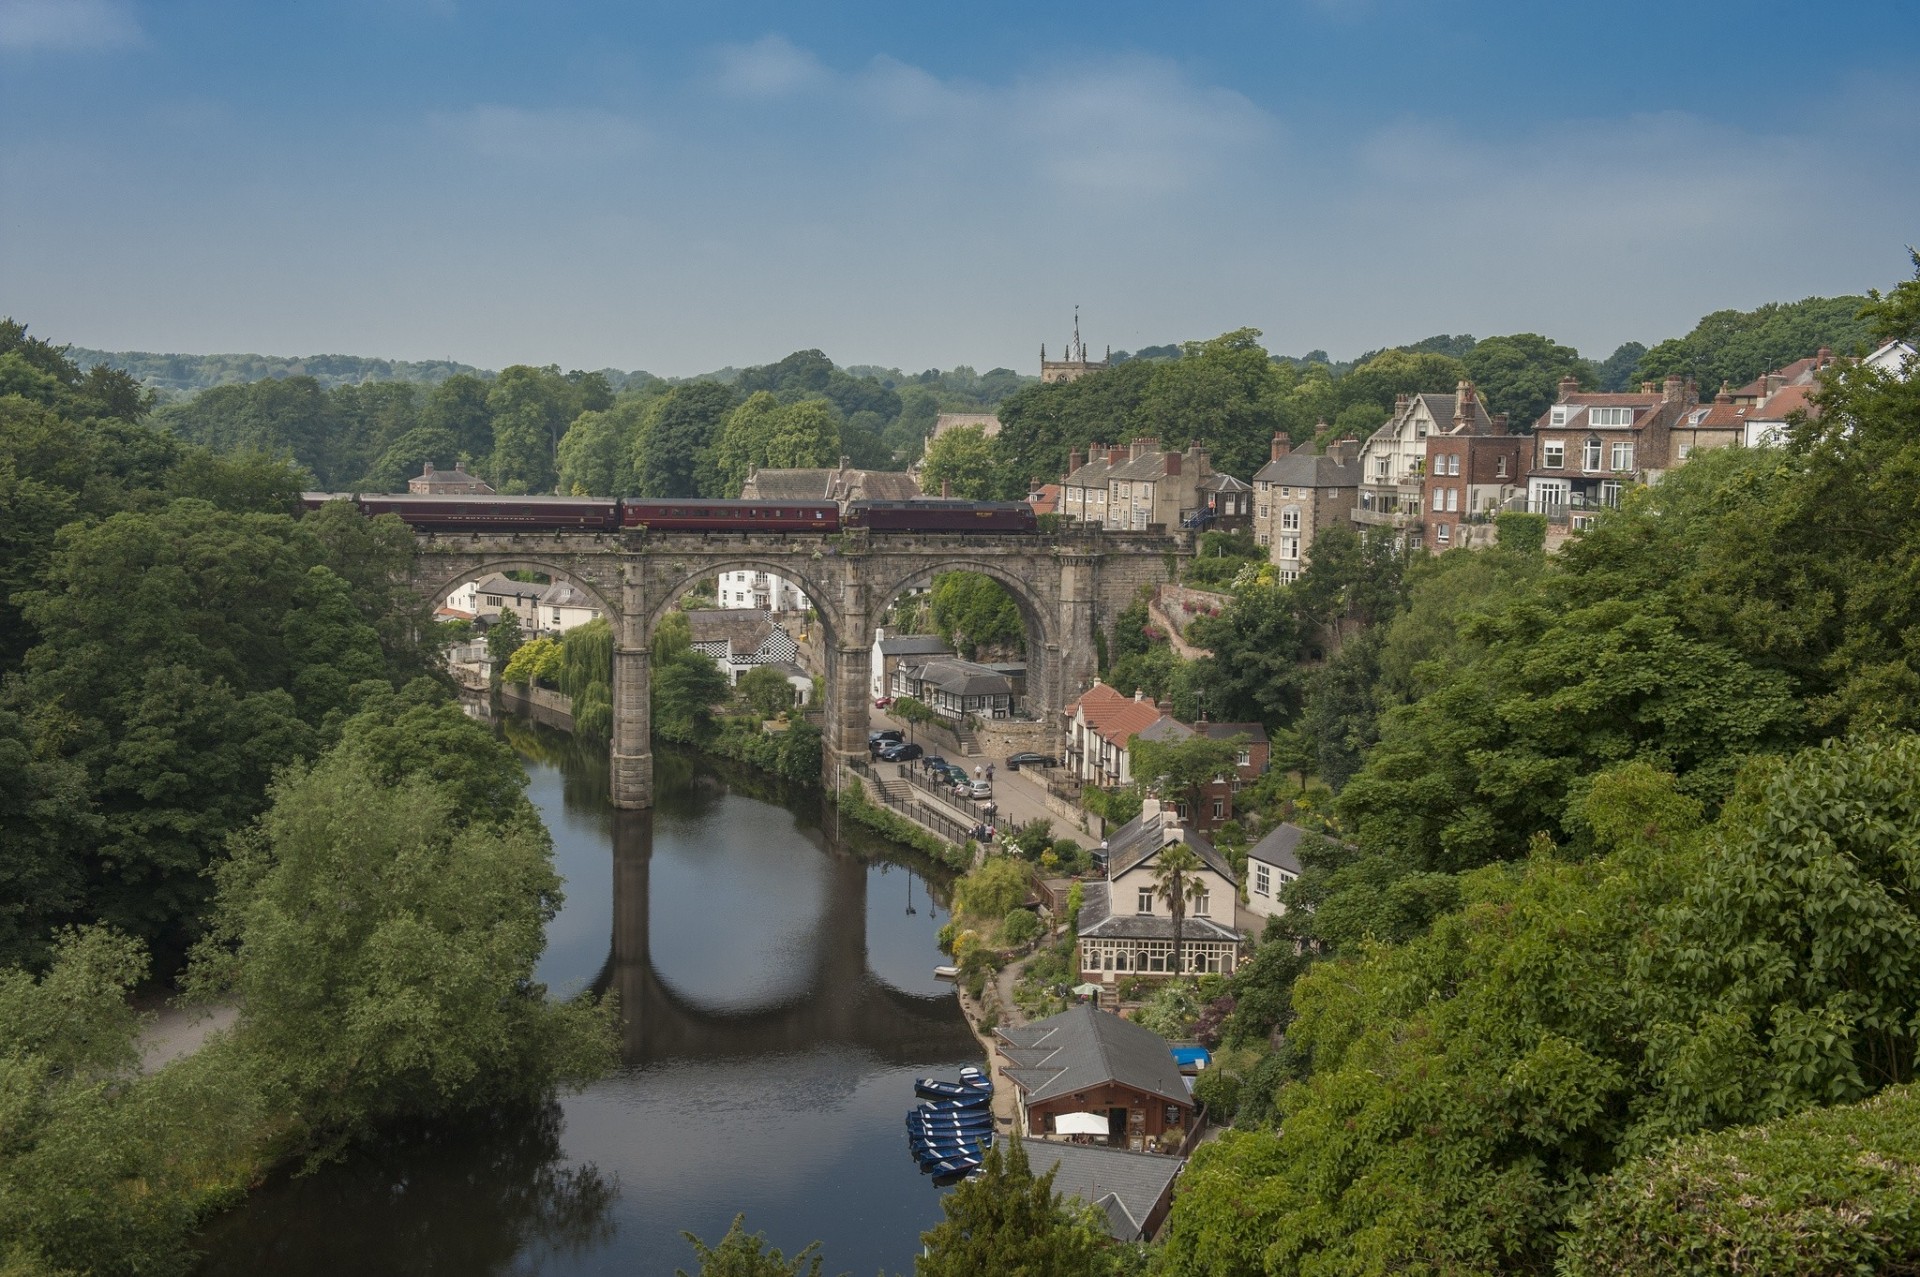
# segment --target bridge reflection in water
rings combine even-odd
[[[905,1064],[966,1054],[977,1049],[948,992],[917,993],[888,982],[871,970],[867,942],[868,888],[871,866],[847,850],[832,847],[820,829],[793,831],[805,844],[783,849],[793,881],[781,884],[789,899],[818,905],[800,953],[758,951],[756,932],[766,921],[728,913],[723,905],[704,921],[719,945],[746,950],[748,963],[767,966],[761,977],[773,986],[778,1000],[740,1006],[737,996],[719,1003],[684,990],[692,980],[674,978],[671,970],[693,954],[678,955],[663,973],[654,953],[654,821],[673,817],[650,811],[619,811],[613,823],[613,937],[608,962],[593,987],[617,995],[624,1022],[623,1057],[629,1067],[673,1060],[713,1060],[810,1051],[833,1045],[856,1046],[881,1062]]]

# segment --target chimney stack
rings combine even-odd
[[[1067,474],[1070,475],[1078,471],[1084,465],[1084,457],[1078,448],[1070,450]]]
[[[1579,388],[1578,379],[1571,375],[1562,377],[1558,384],[1558,402],[1567,402],[1571,395],[1578,392]]]
[[[1468,426],[1472,419],[1471,406],[1475,401],[1475,390],[1471,380],[1461,379],[1456,384],[1456,406],[1453,418],[1453,424],[1457,429]]]
[[[1395,417],[1404,413],[1409,403],[1409,395],[1403,392],[1396,395],[1394,411]]]
[[[1648,380],[1641,383],[1641,393],[1650,395],[1658,392],[1657,384],[1652,381]]]
[[[1129,459],[1129,449],[1124,446],[1113,446],[1108,449],[1108,461],[1110,466],[1118,466]]]
[[[1684,380],[1679,374],[1669,374],[1664,380],[1661,393],[1663,403],[1672,403],[1680,401],[1683,394]]]
[[[1164,471],[1167,476],[1179,476],[1182,472],[1182,454],[1175,451],[1167,451],[1164,455]]]
[[[1509,432],[1509,418],[1507,413],[1494,414],[1491,420],[1491,433],[1495,436],[1506,436]]]
[[[1287,435],[1277,432],[1272,436],[1271,447],[1271,455],[1270,460],[1276,461],[1284,456],[1289,455],[1291,448],[1291,442]]]
[[[1833,353],[1830,347],[1822,346],[1816,352],[1815,369],[1824,369],[1833,362]]]
[[[1722,384],[1714,399],[1715,404],[1730,404],[1733,400],[1730,382],[1723,379]]]
[[[1143,689],[1137,687],[1134,696],[1134,702],[1139,703],[1144,702],[1144,694]]]

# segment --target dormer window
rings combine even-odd
[[[1567,420],[1569,409],[1567,405],[1556,405],[1551,409],[1550,424],[1554,426],[1564,426]]]
[[[1616,407],[1596,407],[1589,410],[1589,423],[1596,427],[1626,427],[1632,424],[1632,411],[1630,407],[1620,406]]]

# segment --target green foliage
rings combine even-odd
[[[922,1235],[925,1251],[915,1259],[915,1277],[976,1277],[984,1273],[1029,1274],[1039,1277],[1094,1277],[1107,1271],[1104,1253],[1106,1234],[1090,1210],[1070,1208],[1052,1188],[1054,1169],[1034,1177],[1022,1142],[1016,1133],[988,1151],[979,1177],[962,1182],[942,1200],[943,1221]]]
[[[526,641],[516,612],[503,609],[497,620],[488,631],[486,641],[489,659],[497,669],[504,671],[514,655]]]
[[[1069,935],[1077,934],[1080,913],[1084,903],[1083,885],[1076,880],[1069,889],[1065,929]]]
[[[1219,778],[1234,776],[1238,751],[1248,738],[1239,735],[1229,740],[1195,734],[1182,739],[1171,741],[1148,740],[1136,735],[1129,743],[1130,765],[1135,785],[1149,789],[1159,789],[1168,801],[1183,800],[1189,803],[1189,809],[1197,811],[1202,788]]]
[[[998,496],[1002,487],[993,442],[988,439],[982,427],[968,426],[946,431],[926,449],[923,458],[922,489],[933,494],[948,492],[955,498],[975,500],[991,499]]]
[[[1134,1020],[1164,1038],[1177,1041],[1189,1037],[1203,1005],[1194,981],[1187,979],[1174,979],[1160,983],[1146,1003],[1133,1013]]]
[[[1566,377],[1574,377],[1584,389],[1593,387],[1593,368],[1574,349],[1533,333],[1482,339],[1464,358],[1465,369],[1491,413],[1507,413],[1514,430],[1528,429],[1559,397],[1559,382]]]
[[[835,408],[824,400],[808,400],[783,404],[770,392],[759,391],[731,411],[711,448],[710,472],[701,485],[705,496],[737,497],[748,474],[755,468],[809,468],[833,466],[840,454],[841,428]]]
[[[1035,913],[1025,908],[1015,908],[1007,913],[1002,922],[1000,932],[1002,942],[1006,945],[1015,948],[1023,947],[1038,939],[1043,933],[1043,927]]]
[[[1025,628],[1018,604],[1004,586],[984,574],[967,571],[944,572],[934,578],[931,593],[932,618],[940,637],[968,659],[995,653],[1016,656],[1024,652]]]
[[[699,476],[713,472],[710,452],[738,398],[731,387],[703,381],[679,384],[651,403],[634,436],[633,465],[639,495],[654,497],[684,497],[700,495]]]
[[[611,1021],[591,1002],[550,1004],[531,974],[560,895],[547,838],[537,821],[516,813],[503,822],[458,808],[453,790],[422,774],[389,784],[351,748],[285,773],[273,788],[273,805],[217,871],[219,894],[208,939],[200,946],[190,979],[197,990],[235,997],[241,1006],[235,1044],[255,1062],[269,1097],[298,1121],[289,1137],[310,1152],[329,1152],[396,1119],[462,1112],[546,1095],[554,1084],[591,1078],[612,1062]]]
[[[1623,1167],[1600,1183],[1590,1203],[1576,1211],[1561,1270],[1572,1277],[1631,1272],[1654,1277],[1705,1272],[1759,1276],[1907,1272],[1920,1263],[1920,1212],[1915,1209],[1914,1180],[1920,1173],[1920,1097],[1912,1086],[1889,1089],[1860,1104],[1811,1111],[1773,1123],[1697,1137]]]
[[[792,709],[798,693],[785,674],[771,667],[761,666],[744,673],[737,686],[738,692],[762,719],[772,719]]]
[[[676,1277],[819,1277],[824,1261],[818,1253],[819,1242],[810,1243],[789,1260],[778,1248],[767,1248],[763,1233],[747,1234],[744,1229],[744,1214],[736,1215],[719,1245],[709,1246],[692,1233],[683,1231],[682,1235],[693,1247],[700,1265],[695,1275],[676,1268]]]
[[[1843,355],[1862,351],[1870,338],[1868,323],[1860,316],[1864,299],[1857,295],[1766,304],[1748,312],[1724,310],[1705,315],[1688,335],[1660,342],[1642,356],[1635,374],[1640,379],[1660,379],[1670,375],[1692,376],[1708,395],[1724,381],[1738,387],[1766,372],[1811,355],[1823,344]]]
[[[516,649],[501,674],[501,682],[525,686],[535,681],[551,684],[557,680],[564,663],[563,647],[559,639],[543,636],[526,643]]]
[[[953,889],[953,912],[958,917],[986,924],[997,923],[1026,900],[1031,884],[1031,867],[1019,858],[994,856],[956,882]]]
[[[1207,882],[1200,876],[1205,864],[1185,841],[1171,843],[1160,851],[1152,866],[1155,896],[1168,905],[1172,926],[1171,966],[1175,972],[1184,971],[1183,952],[1183,925],[1187,909],[1207,892]]]
[[[570,698],[575,734],[589,739],[610,740],[612,715],[612,669],[614,641],[610,620],[601,617],[569,630],[561,637],[561,659],[556,678],[560,690]]]

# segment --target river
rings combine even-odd
[[[788,1253],[819,1239],[830,1271],[909,1273],[920,1233],[940,1219],[939,1193],[909,1159],[902,1124],[915,1077],[982,1061],[949,986],[933,978],[945,911],[930,894],[921,861],[857,827],[835,830],[817,795],[700,755],[663,749],[656,754],[657,806],[650,812],[616,812],[608,802],[606,752],[512,719],[502,727],[526,763],[530,794],[552,833],[567,900],[551,924],[538,976],[560,995],[590,988],[617,992],[626,1020],[620,1072],[537,1113],[507,1113],[368,1150],[312,1174],[278,1178],[208,1230],[202,1274],[598,1274],[649,1277],[697,1267],[682,1229],[716,1242],[736,1214]]]

